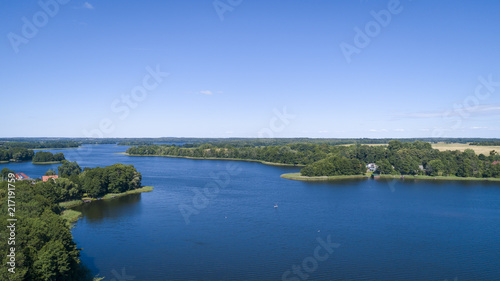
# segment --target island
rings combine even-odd
[[[65,157],[63,153],[58,153],[54,154],[50,152],[44,151],[39,151],[38,153],[37,151],[33,157],[32,162],[34,164],[43,165],[54,164],[63,163],[61,162],[65,160]]]

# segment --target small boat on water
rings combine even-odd
[[[278,205],[276,204],[275,203],[274,208],[278,208]]]

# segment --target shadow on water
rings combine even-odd
[[[101,200],[95,201],[78,206],[74,208],[77,211],[82,212],[83,217],[88,220],[93,222],[97,222],[109,218],[116,218],[123,217],[128,215],[137,213],[139,210],[139,202],[141,198],[141,194],[133,194],[109,200]]]

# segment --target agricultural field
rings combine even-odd
[[[474,150],[476,154],[480,154],[489,155],[490,151],[494,150],[500,153],[500,146],[479,146],[466,144],[456,143],[434,143],[433,142],[432,147],[441,151],[452,150],[456,150],[463,151],[466,149],[472,149]]]

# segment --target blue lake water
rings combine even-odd
[[[79,247],[83,248],[82,260],[93,272],[110,280],[439,280],[500,280],[500,184],[485,182],[447,182],[400,180],[367,180],[312,183],[287,180],[279,177],[282,173],[297,172],[297,168],[278,167],[249,162],[201,160],[155,157],[131,157],[113,154],[125,151],[127,147],[111,145],[89,145],[78,149],[52,150],[65,153],[67,160],[77,160],[82,167],[106,166],[116,163],[132,164],[143,174],[143,185],[154,185],[154,191],[85,205],[80,208],[84,215],[73,228],[73,236]],[[37,166],[30,163],[0,164],[33,177],[39,177],[57,165]],[[182,210],[195,212],[189,216],[180,212],[180,205]],[[208,196],[200,196],[207,191]]]

